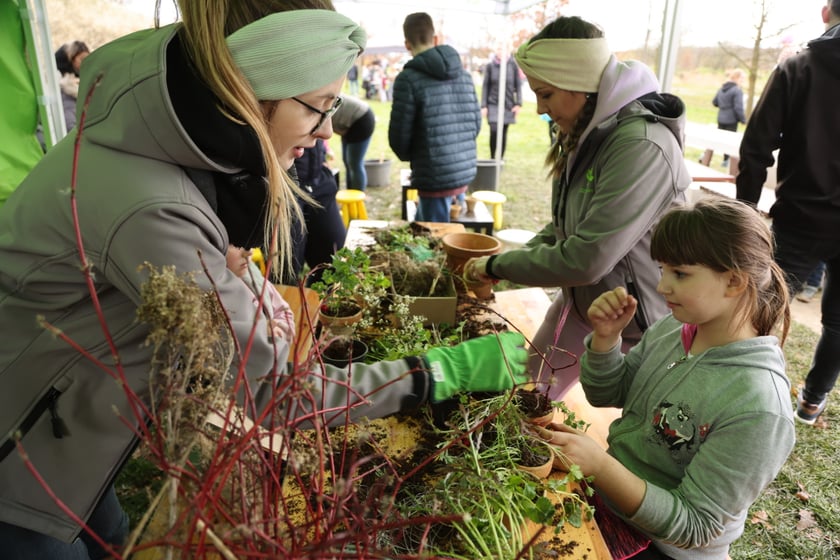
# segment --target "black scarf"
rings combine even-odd
[[[265,247],[263,233],[267,207],[266,170],[257,136],[250,126],[235,123],[224,115],[220,109],[221,103],[196,73],[183,50],[180,38],[176,36],[167,48],[167,87],[176,114],[185,130],[201,151],[211,159],[233,167],[241,167],[244,171],[234,174],[184,168],[212,207],[226,228],[231,244],[240,247]]]

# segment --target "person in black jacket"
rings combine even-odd
[[[417,189],[419,198],[416,221],[450,222],[449,212],[452,198],[465,192],[469,183],[475,178],[477,166],[476,141],[481,125],[481,114],[472,78],[462,66],[460,56],[452,46],[438,44],[431,17],[426,13],[415,13],[407,16],[403,26],[406,48],[414,55],[394,81],[392,109],[389,124],[389,145],[401,161],[410,161],[412,188]]]
[[[295,278],[303,271],[304,263],[312,269],[319,265],[331,262],[333,253],[343,247],[346,234],[346,230],[336,200],[336,194],[339,188],[334,174],[327,164],[328,151],[325,142],[319,138],[314,146],[305,148],[303,155],[295,160],[294,166],[300,187],[310,195],[321,207],[314,206],[299,199],[304,217],[305,231],[298,226],[293,227],[293,271]],[[309,282],[317,280],[320,275],[316,272],[309,276]]]
[[[775,259],[787,274],[790,294],[797,294],[819,262],[826,262],[825,284],[821,302],[822,332],[810,370],[798,395],[796,419],[807,424],[814,424],[823,411],[840,372],[840,228],[840,167],[837,163],[836,147],[840,141],[840,113],[836,109],[836,101],[840,93],[840,0],[830,0],[822,9],[822,18],[827,30],[823,35],[809,42],[807,48],[779,64],[771,75],[747,125],[740,148],[739,174],[736,179],[737,198],[755,204],[759,200],[769,167],[774,163],[773,152],[778,149],[776,200],[770,210],[776,245]]]

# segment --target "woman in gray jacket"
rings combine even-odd
[[[272,419],[271,431],[284,430],[276,424],[328,409],[331,421],[388,415],[467,390],[502,390],[521,380],[527,358],[522,337],[513,333],[476,339],[405,360],[354,365],[351,381],[348,369],[314,366],[310,371],[287,367],[289,343],[273,340],[247,286],[225,266],[227,246],[268,247],[271,266],[281,273],[289,266],[292,218],[301,216],[294,197],[303,195],[286,172],[305,147],[332,136],[330,117],[340,105],[343,79],[365,44],[365,34],[355,22],[335,12],[329,0],[182,0],[182,23],[130,34],[91,53],[82,70],[79,97],[87,103],[75,133],[53,147],[0,210],[0,333],[0,549],[4,558],[31,559],[104,558],[107,554],[80,523],[118,549],[128,527],[111,485],[149,419],[138,412],[138,402],[149,404],[158,393],[147,324],[136,318],[149,268],[174,267],[177,274],[193,273],[199,287],[216,292],[239,348],[225,380],[239,389],[235,396],[254,416]],[[310,400],[278,391],[293,375]]]
[[[606,290],[625,284],[640,303],[635,317],[621,336],[626,349],[636,342],[647,327],[668,311],[655,289],[661,273],[649,254],[650,231],[661,214],[675,202],[682,202],[691,179],[684,165],[682,141],[685,119],[683,102],[671,95],[657,93],[658,84],[652,72],[640,62],[622,62],[610,53],[601,29],[577,17],[560,17],[520,47],[515,56],[537,98],[537,111],[550,116],[560,135],[546,158],[553,178],[551,204],[553,220],[523,248],[469,261],[465,274],[480,282],[504,279],[526,285],[562,288],[532,342],[536,353],[531,362],[531,373],[542,385],[550,385],[550,397],[560,399],[578,379],[579,369],[573,356],[581,356],[583,337],[592,330],[585,313],[593,300]]]

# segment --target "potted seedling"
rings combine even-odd
[[[370,269],[370,258],[360,247],[353,250],[344,247],[334,253],[330,266],[323,268],[320,279],[310,286],[320,295],[319,320],[321,325],[334,335],[349,335],[353,333],[354,327],[362,318],[362,310],[365,302],[389,286],[389,280],[379,271]]]
[[[368,351],[367,345],[361,340],[343,336],[339,336],[332,339],[325,348],[321,352],[322,359],[326,362],[338,367],[345,367],[352,362],[364,362]]]
[[[433,237],[430,230],[415,223],[405,225],[393,225],[372,230],[371,236],[374,242],[365,249],[377,260],[381,269],[391,282],[393,294],[399,298],[405,298],[409,314],[424,317],[425,326],[455,323],[457,297],[452,277],[445,265],[445,257],[440,240]]]
[[[551,423],[555,415],[555,407],[548,395],[535,388],[530,389],[520,388],[515,391],[514,399],[516,405],[523,414],[527,422],[540,426],[546,426]]]
[[[579,527],[592,513],[582,497],[568,489],[568,482],[584,480],[579,471],[547,481],[545,474],[532,476],[519,468],[529,453],[541,455],[550,462],[559,452],[523,429],[526,417],[517,406],[511,392],[488,396],[462,396],[443,427],[436,428],[441,450],[436,462],[438,469],[398,496],[397,506],[409,519],[433,513],[448,518],[455,516],[458,520],[436,525],[415,526],[404,536],[407,551],[421,546],[433,556],[473,558],[521,558],[530,542],[526,539],[530,525],[551,527],[558,533],[566,522]]]

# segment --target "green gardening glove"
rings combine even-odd
[[[526,374],[528,358],[528,354],[524,347],[525,339],[522,334],[513,332],[487,335],[464,342],[452,347],[433,348],[424,356],[430,367],[433,383],[433,402],[442,402],[458,392],[469,392],[478,391],[499,392],[530,380]]]

